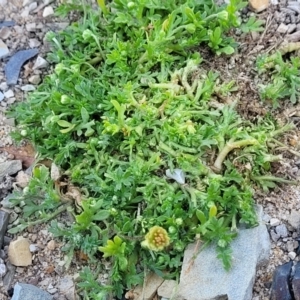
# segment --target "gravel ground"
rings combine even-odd
[[[65,28],[70,21],[54,18],[52,11],[56,5],[56,1],[46,0],[34,2],[34,0],[0,0],[0,21],[14,21],[16,25],[0,28],[0,39],[8,48],[10,54],[0,60],[0,162],[22,158],[30,167],[30,162],[34,157],[34,152],[25,144],[17,148],[12,146],[13,142],[9,135],[14,128],[14,120],[5,118],[5,112],[10,105],[18,101],[23,101],[26,97],[26,93],[36,87],[50,68],[44,61],[49,47],[44,40],[45,34],[50,30],[59,30]],[[285,1],[279,2],[273,0],[273,4],[265,11],[258,16],[265,21],[265,31],[261,33],[254,33],[248,37],[241,36],[239,30],[236,31],[237,39],[241,42],[240,53],[220,63],[212,61],[206,62],[209,67],[213,67],[229,78],[236,79],[241,89],[239,109],[244,117],[252,119],[265,114],[267,109],[258,101],[254,83],[261,80],[253,75],[253,63],[257,54],[263,51],[270,51],[278,47],[288,35],[300,31],[300,5]],[[265,215],[264,219],[269,229],[272,246],[269,265],[258,270],[254,290],[253,300],[268,299],[273,273],[277,266],[290,260],[299,261],[296,255],[298,244],[297,240],[300,218],[300,187],[281,186],[267,194],[257,190],[255,197],[258,203],[263,205]],[[74,286],[69,289],[69,298],[65,298],[67,294],[62,284],[71,280],[77,281],[78,273],[84,264],[84,258],[76,257],[67,272],[64,267],[64,255],[61,251],[63,244],[54,240],[45,225],[38,228],[29,228],[22,236],[28,238],[33,248],[33,261],[31,266],[15,268],[6,263],[10,278],[9,287],[13,286],[17,281],[34,284],[46,290],[57,299],[76,299]],[[28,61],[22,68],[17,85],[10,87],[6,84],[6,79],[4,75],[4,68],[10,56],[19,50],[34,48],[40,49],[38,56]],[[275,172],[292,179],[300,178],[300,158],[294,156],[287,152],[284,156],[283,162],[277,166]],[[300,114],[300,106],[292,107],[287,106],[285,110],[277,112],[277,118],[284,120],[288,119],[298,125]],[[284,142],[296,151],[300,150],[300,132],[296,130],[283,138]],[[14,177],[7,176],[0,184],[0,201],[18,179]],[[6,237],[4,251],[0,250],[0,258],[7,262],[7,253],[10,237]],[[18,222],[18,209],[5,209],[11,212],[10,223]],[[71,217],[66,214],[61,216],[61,222],[72,222]],[[0,300],[9,298],[3,288],[3,295],[0,294]],[[108,274],[104,273],[100,275],[103,282],[107,279]],[[247,16],[254,14],[246,9],[242,12]],[[299,14],[297,11],[299,5]]]

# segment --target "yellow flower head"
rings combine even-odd
[[[151,228],[150,228],[149,232],[146,234],[145,239],[142,243],[142,247],[148,248],[153,251],[160,251],[162,250],[169,245],[170,241],[167,231],[163,228],[159,226],[155,226]]]

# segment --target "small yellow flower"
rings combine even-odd
[[[166,230],[163,228],[159,226],[155,226],[151,228],[150,228],[149,232],[146,234],[145,239],[142,243],[142,247],[148,248],[153,251],[160,251],[162,250],[170,244],[170,239]]]

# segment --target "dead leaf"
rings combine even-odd
[[[127,299],[134,299],[135,295],[134,296],[133,290],[130,290],[126,292],[125,297]]]
[[[25,188],[28,184],[30,180],[31,176],[30,176],[23,171],[19,171],[16,177],[16,181],[15,184],[20,187],[23,188]]]
[[[61,174],[60,176],[60,171],[57,165],[53,162],[51,165],[51,170],[50,175],[51,173],[51,179],[55,181],[56,181],[60,178]]]
[[[72,185],[70,185],[69,184],[67,193],[64,195],[70,199],[75,200],[75,205],[81,207],[81,205],[82,199],[80,189]]]
[[[45,273],[50,274],[54,272],[55,271],[55,267],[52,265],[48,266],[45,270]]]
[[[76,254],[76,258],[80,261],[88,261],[89,259],[88,255],[87,255],[83,252],[81,251],[77,251]]]

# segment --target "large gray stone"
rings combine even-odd
[[[2,181],[5,175],[11,175],[15,174],[22,169],[22,161],[20,160],[12,160],[8,161],[5,162],[1,163],[0,164],[0,182]]]
[[[10,300],[52,300],[53,298],[50,294],[40,289],[33,285],[29,284],[17,283],[14,287],[14,292],[13,296]]]
[[[262,220],[262,208],[258,206],[259,226],[249,229],[240,229],[237,237],[232,243],[233,256],[232,267],[228,272],[224,270],[222,262],[216,258],[217,255],[215,247],[212,245],[204,248],[191,265],[191,260],[193,256],[196,245],[194,244],[189,245],[185,251],[183,264],[178,291],[177,299],[200,300],[219,300],[223,299],[234,300],[251,300],[254,281],[256,273],[256,268],[264,264],[269,260],[270,246],[270,239],[267,229]]]
[[[4,240],[4,235],[6,234],[7,228],[9,221],[9,213],[2,210],[0,210],[0,249],[2,248]]]

